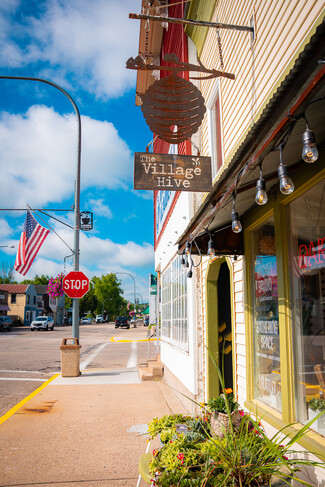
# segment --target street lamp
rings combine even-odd
[[[109,298],[107,298],[103,300],[102,307],[102,317],[104,313],[104,305],[105,301],[109,301]]]
[[[57,89],[66,96],[72,105],[77,116],[78,126],[78,145],[77,154],[76,175],[75,188],[74,211],[74,266],[74,271],[79,271],[79,242],[80,238],[79,234],[80,230],[80,184],[81,162],[81,117],[77,105],[67,91],[55,83],[41,78],[20,76],[4,76],[0,75],[0,79],[27,81],[37,81],[51,86]],[[73,306],[72,325],[72,332],[73,338],[79,339],[79,299],[73,297],[72,302]]]
[[[66,272],[66,260],[69,258],[74,256],[74,254],[70,254],[70,255],[64,257],[64,275]]]
[[[142,303],[142,309],[143,307],[143,298],[141,294],[140,293],[136,293],[136,296],[140,296]]]
[[[135,280],[134,278],[130,273],[126,272],[115,272],[115,274],[124,274],[128,275],[133,279],[134,287],[134,311],[136,307],[136,289]]]

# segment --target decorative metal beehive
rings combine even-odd
[[[142,97],[143,103],[141,107],[145,119],[151,130],[163,140],[171,144],[177,144],[185,140],[197,131],[202,122],[206,110],[204,99],[200,91],[190,82],[174,74],[157,81],[153,84]]]

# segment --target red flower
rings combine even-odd
[[[181,453],[177,455],[177,457],[180,461],[180,462],[183,466],[184,460],[184,455],[185,454]]]

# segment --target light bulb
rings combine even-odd
[[[207,255],[211,257],[214,257],[215,255],[215,251],[213,245],[212,237],[210,235],[209,243],[208,241],[208,246]]]
[[[291,194],[294,190],[294,185],[291,179],[288,175],[288,171],[286,166],[285,166],[281,164],[280,165],[278,169],[278,174],[280,182],[280,189],[281,193],[287,195]]]
[[[189,278],[192,278],[193,272],[192,273],[192,269],[191,267],[187,274],[188,279]]]
[[[190,254],[190,246],[189,241],[186,241],[186,245],[184,251],[184,252],[186,255]]]
[[[242,230],[242,226],[238,214],[233,208],[231,216],[232,222],[232,231],[235,233],[240,233]]]
[[[257,191],[256,193],[255,200],[258,205],[263,205],[267,203],[268,199],[266,191],[265,179],[261,178],[257,180],[256,187]]]
[[[318,152],[315,140],[314,132],[308,129],[303,133],[302,139],[303,143],[302,158],[306,163],[314,163],[318,158]]]

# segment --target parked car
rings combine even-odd
[[[49,330],[47,329],[53,330],[54,328],[54,321],[51,317],[47,316],[39,316],[33,320],[30,326],[31,331],[44,329],[42,330]]]
[[[80,321],[81,324],[92,324],[92,319],[89,317],[83,317]]]
[[[0,332],[1,332],[5,330],[11,331],[12,329],[12,322],[11,317],[7,316],[0,316]]]
[[[130,322],[128,317],[124,316],[120,316],[116,318],[115,323],[115,328],[123,327],[130,328]]]
[[[105,321],[102,315],[96,315],[95,322],[98,323],[105,323]]]

